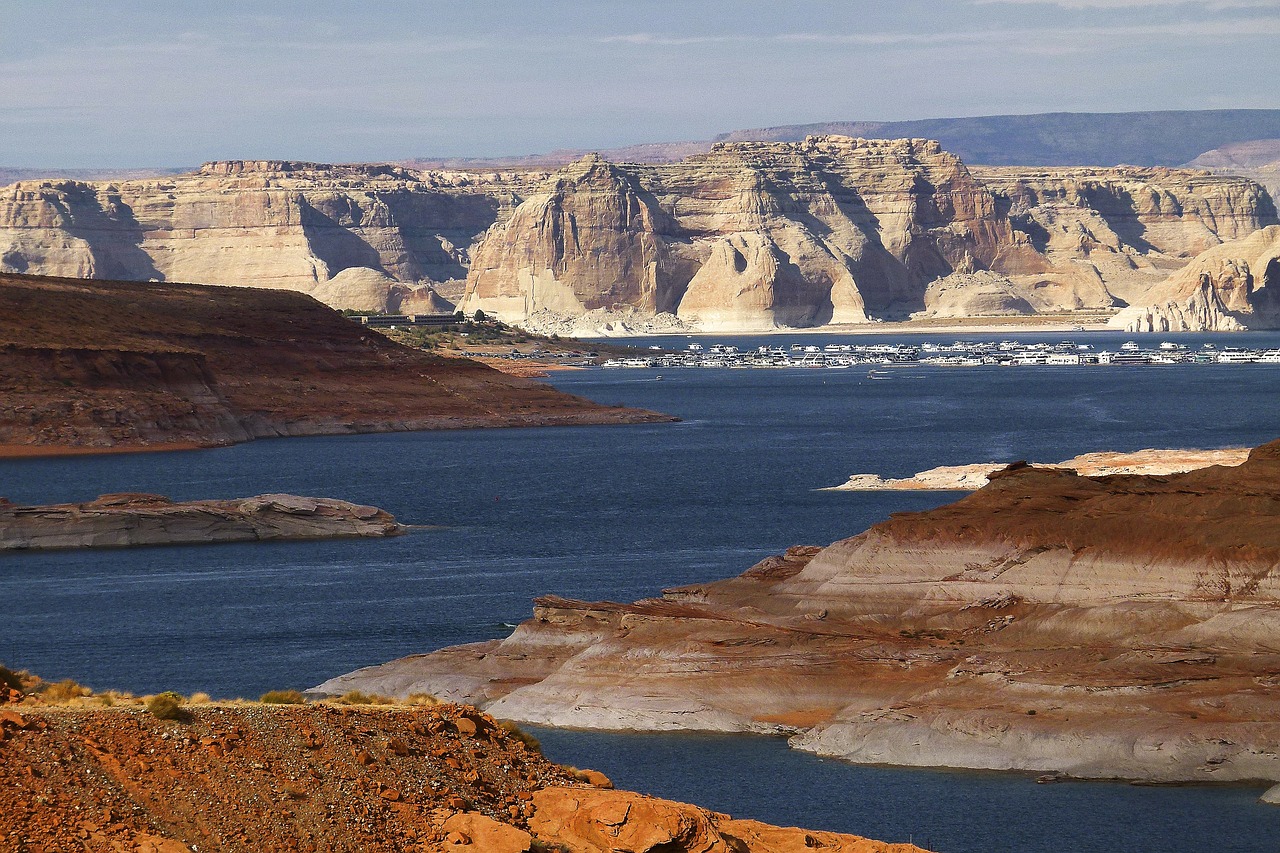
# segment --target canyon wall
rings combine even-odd
[[[336,308],[440,313],[458,306],[543,331],[663,328],[733,331],[906,319],[1074,312],[1108,313],[1143,301],[1148,290],[1199,252],[1277,222],[1275,207],[1267,193],[1248,179],[1184,170],[1119,167],[1107,169],[971,169],[935,142],[920,139],[872,140],[823,135],[798,142],[727,142],[673,164],[613,163],[592,154],[557,170],[417,171],[395,166],[338,166],[280,161],[232,161],[207,164],[194,174],[114,181],[27,181],[0,190],[0,271],[108,279],[181,281],[301,290]]]
[[[518,202],[516,191],[545,177],[539,173],[414,172],[389,166],[342,166],[274,161],[233,161],[207,164],[194,174],[112,182],[49,181],[17,183],[0,191],[0,271],[86,278],[172,281],[291,289],[309,293],[334,307],[383,311],[446,310],[430,283],[464,278],[469,261],[468,250],[477,235],[510,212]]]
[[[1125,309],[1110,320],[1111,326],[1135,332],[1193,331],[1227,331],[1280,328],[1280,226],[1270,226],[1238,240],[1208,249],[1144,296],[1142,301]]]
[[[475,249],[462,308],[484,310],[514,323],[555,328],[556,320],[595,313],[599,321],[666,313],[701,331],[731,331],[904,319],[913,316],[951,317],[1114,310],[1137,298],[1200,251],[1276,222],[1275,206],[1265,191],[1247,179],[1168,169],[970,169],[931,141],[811,137],[800,143],[723,143],[677,164],[616,165],[591,156],[560,170],[544,191],[530,196],[508,220],[491,228]]]

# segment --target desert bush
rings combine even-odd
[[[496,725],[513,738],[524,744],[527,749],[540,755],[542,750],[540,742],[535,736],[519,728],[514,722],[506,720],[500,720]]]
[[[65,703],[77,698],[92,695],[92,690],[70,679],[66,679],[56,683],[44,685],[39,692],[40,698],[46,702],[58,704]]]
[[[27,682],[30,678],[30,674],[24,671],[14,671],[0,664],[0,684],[11,689],[25,692],[27,688]]]
[[[350,705],[386,705],[395,704],[395,700],[389,697],[373,694],[367,694],[362,691],[354,690],[343,694],[338,700],[340,703]]]
[[[207,704],[213,700],[209,694],[202,692],[198,692],[191,695],[190,699],[188,700],[190,704]]]
[[[427,693],[412,693],[405,699],[404,704],[412,705],[433,706],[441,704],[441,701],[436,697]]]
[[[149,698],[146,704],[147,711],[157,718],[164,720],[179,720],[185,718],[185,713],[181,706],[185,700],[181,695],[171,691],[167,691]]]
[[[260,698],[260,702],[268,704],[305,704],[307,700],[300,691],[292,689],[274,690],[264,693]]]

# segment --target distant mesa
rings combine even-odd
[[[480,311],[537,332],[582,335],[756,331],[890,321],[1050,315],[1091,322],[1127,307],[1145,308],[1173,298],[1157,288],[1199,254],[1280,222],[1267,190],[1269,138],[1280,138],[1280,110],[1187,113],[1061,114],[885,123],[852,122],[735,132],[718,142],[641,146],[598,155],[563,151],[548,159],[417,161],[407,164],[335,164],[282,160],[229,160],[208,163],[192,174],[99,179],[28,179],[0,190],[0,272],[117,280],[197,282],[301,291],[337,308],[390,313]],[[1269,311],[1232,307],[1226,299],[1223,320],[1212,304],[1194,309],[1211,328],[1265,327]],[[1195,326],[1158,311],[1170,328]],[[1192,160],[1211,169],[1166,168]]]

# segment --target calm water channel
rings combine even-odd
[[[654,408],[685,419],[674,425],[423,433],[266,441],[211,451],[0,462],[0,494],[22,503],[82,500],[113,491],[157,492],[180,499],[225,498],[275,491],[332,496],[381,506],[424,529],[387,541],[257,544],[0,556],[0,660],[56,678],[71,677],[93,686],[253,696],[275,687],[305,687],[352,668],[442,646],[497,636],[530,613],[530,599],[541,594],[634,600],[669,586],[734,575],[762,557],[796,543],[824,543],[858,532],[893,511],[934,507],[955,495],[820,492],[857,471],[900,477],[936,465],[991,460],[1060,460],[1084,451],[1255,444],[1280,436],[1280,365],[1191,365],[1159,367],[898,368],[890,381],[870,381],[861,370],[662,370],[582,371],[556,374],[555,385],[598,400]],[[539,733],[553,759],[603,769],[624,786],[694,801],[737,815],[926,843],[941,851],[1280,851],[1280,810],[1256,805],[1256,788],[1140,788],[1109,784],[1034,785],[1023,776],[852,767],[789,751],[779,740],[689,736],[628,736],[546,731]],[[735,344],[861,342],[868,338],[809,336],[713,339]],[[1183,342],[1277,347],[1280,335],[1180,337]],[[1077,335],[1077,339],[1114,349],[1129,336]],[[664,338],[659,343],[683,349],[685,338]]]

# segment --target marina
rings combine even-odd
[[[852,344],[848,343],[765,345],[747,349],[728,344],[689,344],[683,352],[662,351],[645,356],[605,360],[598,365],[606,369],[681,368],[725,369],[776,368],[845,369],[861,365],[876,368],[905,365],[934,367],[1131,365],[1280,364],[1280,348],[1259,348],[1221,347],[1209,342],[1195,348],[1181,343],[1162,342],[1152,350],[1129,340],[1114,350],[1068,341],[1056,343],[1024,343],[1013,339],[994,342],[977,341]],[[882,379],[889,376],[882,370],[871,369],[867,378]]]

